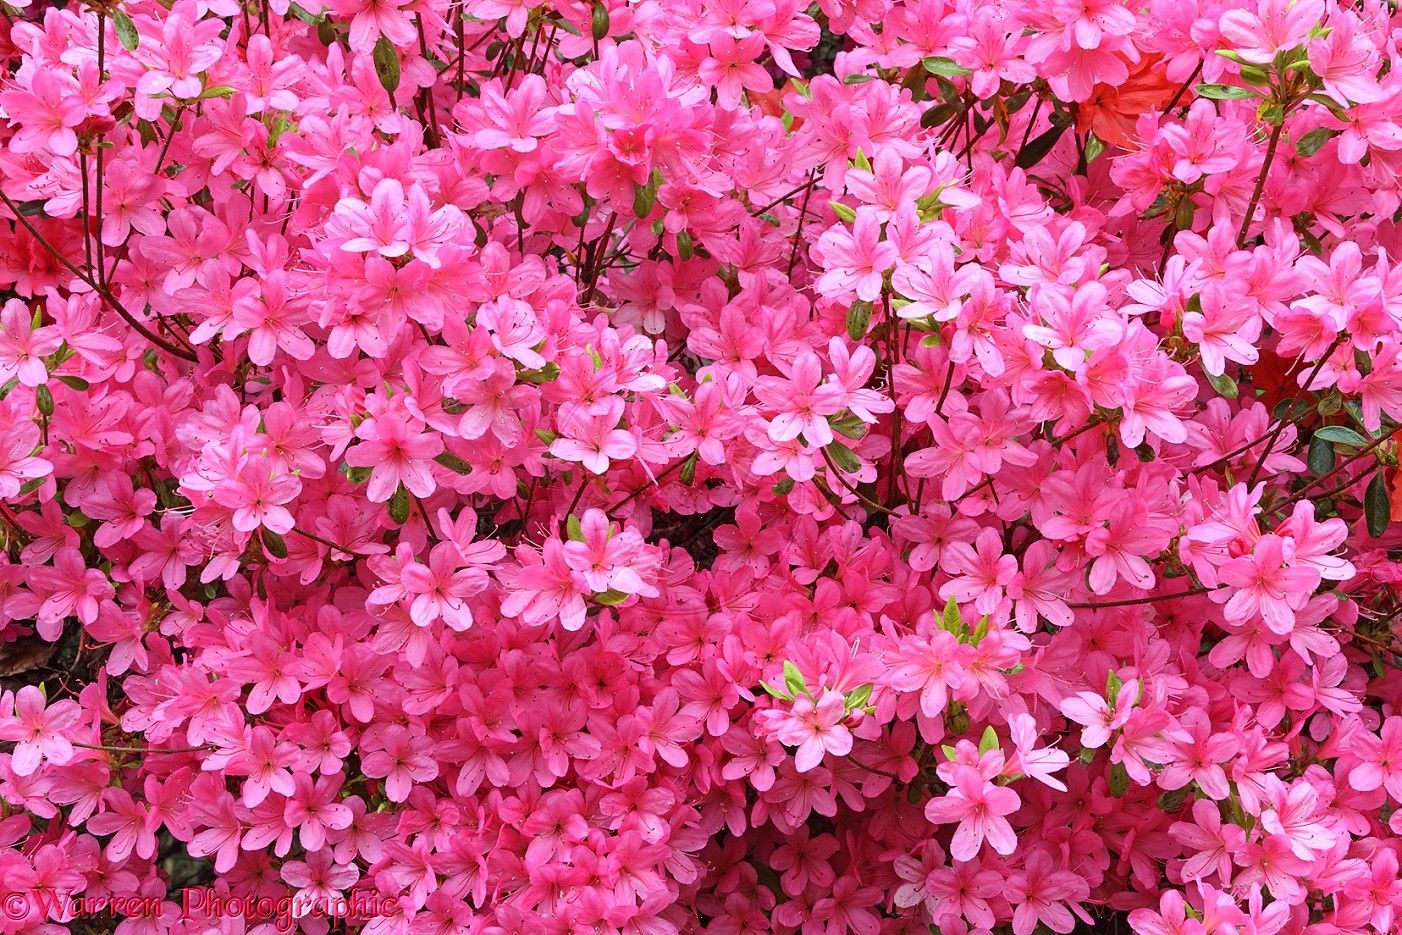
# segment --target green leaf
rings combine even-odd
[[[544,367],[533,370],[522,371],[518,373],[518,378],[535,385],[540,385],[551,382],[558,378],[560,371],[559,366],[552,362],[547,362]]]
[[[471,466],[461,458],[454,454],[446,450],[435,456],[434,460],[444,467],[458,474],[465,475],[471,473]]]
[[[285,559],[288,555],[288,549],[284,538],[279,534],[264,527],[259,534],[266,552],[276,558]]]
[[[679,474],[679,478],[682,483],[689,486],[694,484],[698,460],[698,454],[694,453],[686,459],[681,468]]]
[[[1194,90],[1196,94],[1201,97],[1218,100],[1241,100],[1259,97],[1259,93],[1253,90],[1225,84],[1209,83],[1211,84],[1198,84]]]
[[[84,378],[71,375],[61,375],[56,378],[65,385],[80,392],[89,389],[90,385]]]
[[[1317,477],[1327,474],[1333,469],[1336,463],[1335,453],[1329,442],[1316,436],[1311,440],[1308,450],[1307,461],[1310,472]]]
[[[856,219],[856,213],[854,209],[837,201],[830,201],[829,204],[835,215],[840,219],[848,223],[853,223]]]
[[[961,613],[953,597],[949,597],[943,611],[941,623],[943,629],[956,635],[963,631],[964,627]]]
[[[862,461],[851,449],[841,442],[835,440],[826,447],[836,465],[847,473],[858,473],[862,468]]]
[[[88,525],[91,521],[89,517],[79,511],[75,511],[65,516],[65,521],[68,526],[76,529],[80,529]]]
[[[922,128],[929,129],[945,124],[949,120],[954,117],[957,109],[954,105],[944,103],[929,108],[922,114],[920,122]]]
[[[137,49],[140,39],[138,31],[131,17],[122,10],[114,9],[111,14],[114,30],[122,46],[128,51],[133,51]]]
[[[791,493],[796,485],[792,477],[787,477],[771,486],[772,492],[777,496],[786,496]]]
[[[583,542],[584,538],[580,519],[572,513],[566,518],[566,527],[567,537],[570,541]]]
[[[849,337],[854,341],[860,341],[866,336],[872,318],[873,306],[870,302],[859,300],[849,308],[846,320],[846,327]]]
[[[1208,373],[1207,378],[1210,385],[1222,396],[1232,399],[1238,398],[1239,390],[1236,381],[1224,373],[1215,375]]]
[[[603,2],[595,1],[591,16],[591,34],[594,41],[601,41],[608,36],[610,28],[610,15],[607,7]]]
[[[349,482],[353,484],[362,484],[367,482],[372,472],[372,468],[368,467],[356,467],[348,465],[343,465],[343,472]]]
[[[1175,813],[1183,807],[1190,791],[1190,786],[1185,786],[1176,790],[1165,792],[1158,797],[1156,805],[1159,810],[1170,813]]]
[[[1337,130],[1321,127],[1307,133],[1296,143],[1296,150],[1300,155],[1308,157],[1317,154],[1328,141],[1338,134]]]
[[[875,75],[857,73],[846,76],[843,80],[843,84],[848,85],[854,85],[867,83],[876,79]]]
[[[948,761],[955,761],[958,756],[958,752],[955,747],[947,745],[941,745],[941,750]]]
[[[1314,439],[1361,448],[1366,446],[1369,442],[1361,434],[1345,426],[1329,425],[1317,429],[1313,434]]]
[[[786,689],[794,696],[808,691],[803,676],[794,663],[786,660],[783,664],[783,671]]]
[[[410,511],[410,496],[408,491],[401,483],[387,503],[387,509],[390,517],[397,524],[402,525],[408,520]]]
[[[1018,153],[1015,160],[1016,168],[1028,169],[1038,164],[1053,148],[1068,128],[1065,124],[1052,127],[1028,142]]]
[[[535,436],[544,444],[548,446],[559,436],[552,431],[542,428],[536,428],[534,431]]]
[[[981,617],[978,626],[976,627],[971,640],[972,644],[976,646],[980,644],[984,637],[988,634],[990,627],[990,618],[986,615]]]
[[[36,406],[41,414],[46,418],[51,417],[54,411],[54,399],[47,385],[40,384],[35,391],[35,398]]]
[[[635,191],[633,207],[635,215],[639,218],[647,218],[651,213],[656,202],[657,190],[650,184],[643,186],[635,186]]]
[[[596,602],[608,606],[616,606],[622,603],[631,596],[629,593],[619,591],[612,589],[602,592],[596,593],[592,596]]]
[[[382,86],[392,98],[400,83],[401,75],[401,65],[398,51],[390,40],[382,35],[377,41],[373,49],[372,58],[377,76]]]
[[[289,12],[300,20],[309,25],[317,25],[325,18],[324,15],[314,15],[304,8],[295,3],[289,4]]]
[[[851,692],[846,697],[845,706],[848,711],[852,711],[865,706],[868,702],[872,693],[873,686],[870,684],[864,684]]]
[[[982,735],[979,745],[979,754],[982,755],[998,748],[999,744],[996,732],[992,725],[987,725]]]
[[[929,74],[947,77],[959,77],[971,75],[972,71],[959,65],[950,58],[943,56],[933,56],[922,59],[922,65]]]
[[[1105,143],[1091,133],[1086,140],[1085,149],[1086,160],[1088,163],[1093,161],[1105,152]]]
[[[849,439],[858,440],[866,436],[870,427],[858,417],[850,414],[839,419],[828,418],[829,424],[833,431]]]
[[[1244,81],[1250,84],[1260,86],[1268,85],[1270,80],[1270,73],[1265,67],[1251,64],[1243,64],[1240,70],[1239,76]]]
[[[1127,791],[1129,783],[1129,776],[1125,767],[1121,762],[1112,765],[1109,776],[1109,786],[1111,795],[1117,798],[1123,797]]]
[[[787,692],[776,688],[761,680],[760,687],[773,697],[789,701],[794,701],[793,696]]]
[[[1378,538],[1384,535],[1391,520],[1389,496],[1383,472],[1380,468],[1366,489],[1364,500],[1364,510],[1366,526],[1370,536]]]

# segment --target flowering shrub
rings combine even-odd
[[[0,934],[65,931],[105,898],[145,897],[150,910],[110,921],[130,935],[356,928],[375,935],[541,935],[560,932],[1061,933],[1122,924],[1149,935],[1399,932],[1402,907],[1402,597],[1402,266],[1402,20],[1382,0],[988,0],[327,0],[98,0],[50,5],[13,0],[0,27],[0,290]],[[293,894],[290,917],[200,909]],[[378,911],[334,920],[325,906],[354,898]]]

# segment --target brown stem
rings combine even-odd
[[[1197,587],[1180,592],[1147,596],[1140,598],[1101,602],[1068,602],[1067,607],[1075,609],[1094,609],[1141,605],[1204,594],[1217,589],[1208,587]]]
[[[152,331],[128,311],[105,286],[98,283],[72,263],[39,232],[8,195],[0,190],[0,198],[36,241],[62,265],[88,286],[129,325],[150,342],[170,354],[195,363],[198,359],[194,353],[178,346]]]
[[[1254,213],[1263,192],[1264,186],[1282,134],[1284,121],[1275,124],[1270,136],[1264,160],[1259,174],[1238,235],[1237,245],[1239,249],[1244,247],[1247,235],[1254,217]]]

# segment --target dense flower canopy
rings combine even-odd
[[[643,0],[10,0],[0,31],[0,757],[0,935],[104,924],[124,935],[360,930],[376,935],[1059,933],[1117,926],[1152,935],[1359,935],[1402,930],[1402,473],[1402,14],[1370,0]],[[227,911],[181,897],[196,888],[229,899],[296,896],[290,918]],[[148,910],[88,918],[101,899],[139,895]],[[326,904],[371,896],[378,911],[327,918]]]

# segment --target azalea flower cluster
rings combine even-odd
[[[1069,933],[1118,925],[1150,935],[1365,935],[1402,927],[1402,474],[1402,20],[1384,0],[817,0],[38,0],[21,0],[0,32],[0,892],[0,935],[66,932],[78,904],[141,895],[160,910],[117,921],[119,935],[265,935],[285,923],[181,908],[189,886],[225,901],[376,905],[380,915],[335,920],[373,935]],[[291,925],[325,935],[333,920],[299,909]]]

